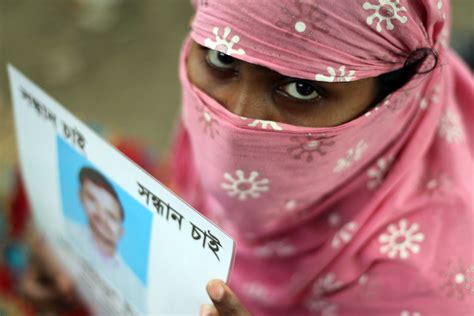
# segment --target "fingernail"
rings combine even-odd
[[[213,314],[214,309],[212,305],[206,304],[202,304],[200,308],[200,316],[212,316]]]
[[[224,288],[220,281],[210,281],[208,285],[208,292],[211,298],[215,301],[221,301],[224,295]]]
[[[73,290],[71,280],[66,276],[60,276],[57,282],[59,289],[62,293],[67,295],[71,294],[72,290]]]

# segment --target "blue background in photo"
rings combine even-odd
[[[67,219],[86,226],[87,224],[87,219],[80,201],[79,196],[80,185],[79,180],[79,172],[82,167],[88,166],[98,170],[106,177],[113,186],[118,195],[125,213],[125,220],[123,224],[124,230],[124,234],[119,242],[118,250],[121,256],[126,263],[141,281],[145,286],[147,283],[147,278],[150,240],[151,235],[152,213],[134,199],[120,187],[110,178],[68,144],[61,137],[57,136],[58,163],[59,167],[59,176],[61,191],[62,207],[64,215]]]

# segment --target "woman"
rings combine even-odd
[[[440,0],[253,1],[208,0],[195,2],[196,11],[190,36],[183,47],[180,71],[183,88],[183,112],[174,147],[173,186],[182,197],[233,236],[238,247],[229,285],[214,279],[206,287],[214,306],[202,306],[202,315],[465,315],[474,309],[473,209],[472,202],[472,126],[465,123],[472,119],[472,77],[464,65],[446,46],[449,33],[448,3]]]
[[[175,147],[175,171],[177,191],[208,217],[220,224],[237,242],[237,255],[228,287],[217,281],[211,282],[207,288],[216,305],[203,307],[203,314],[272,315],[466,315],[474,309],[474,282],[472,180],[472,131],[465,123],[472,119],[472,77],[456,56],[445,47],[448,34],[447,3],[440,1],[367,0],[355,1],[208,1],[197,2],[191,34],[183,49],[181,68],[183,95],[182,123]]]

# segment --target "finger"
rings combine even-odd
[[[220,316],[250,316],[250,314],[247,310],[241,303],[237,297],[233,292],[223,281],[219,280],[213,280],[208,283],[207,287],[207,291],[217,310]]]
[[[39,271],[34,267],[32,267],[26,271],[20,283],[20,291],[30,300],[39,303],[46,302],[52,300],[56,297],[56,294],[52,287],[48,286],[43,282],[41,281],[42,277],[40,276]]]
[[[73,283],[68,274],[67,274],[62,270],[58,272],[54,278],[54,282],[56,287],[57,288],[59,293],[68,298],[71,298],[74,294],[74,287]]]
[[[213,305],[209,304],[202,304],[200,310],[200,316],[220,316],[218,311],[217,310]]]
[[[75,306],[79,306],[79,300],[72,296],[66,297],[60,293],[54,283],[50,280],[35,266],[31,266],[25,273],[20,281],[19,290],[23,297],[28,301],[39,311],[58,311],[63,310],[67,307]]]
[[[35,253],[35,258],[37,261],[37,265],[43,269],[43,273],[49,280],[61,295],[65,297],[69,297],[73,295],[74,289],[74,285],[72,281],[67,272],[66,272],[54,253],[51,250],[48,245],[44,240],[38,241],[37,246]]]
[[[55,259],[54,255],[46,243],[43,239],[38,238],[34,241],[32,249],[32,255],[27,269],[20,280],[19,289],[22,295],[37,306],[63,304],[68,304],[74,301],[74,287],[72,281]]]

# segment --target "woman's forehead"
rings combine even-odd
[[[355,1],[351,0],[331,1],[305,1],[301,0],[285,1],[256,1],[208,0],[196,2],[197,10],[192,26],[192,38],[200,44],[254,64],[261,65],[290,77],[329,82],[347,82],[363,78],[373,77],[402,67],[409,53],[419,47],[431,47],[438,43],[441,34],[432,32],[434,25],[444,27],[446,16],[446,5],[439,9],[434,1],[380,0]]]
[[[244,64],[246,67],[246,71],[257,74],[257,73],[262,75],[269,80],[279,79],[284,78],[307,80],[308,79],[293,77],[289,77],[272,69],[270,69],[265,66],[257,64],[253,64],[248,62],[244,60],[239,59],[238,56],[233,56],[240,64]],[[363,79],[357,79],[353,81],[343,82],[318,82],[319,86],[325,88],[330,88],[335,90],[333,91],[345,90],[353,88],[361,88],[361,83],[367,83],[375,78],[365,78]],[[196,42],[192,40],[192,47],[196,49],[196,51],[203,46]],[[192,58],[197,55],[191,53]],[[366,87],[366,85],[362,85],[362,87]],[[309,80],[312,81],[318,81],[316,80]]]

